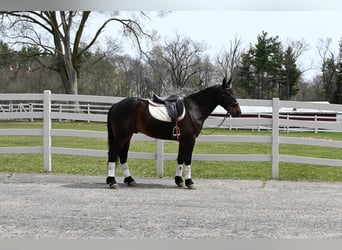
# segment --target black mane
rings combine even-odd
[[[213,85],[215,86],[208,87],[204,89],[194,93],[190,94],[187,96],[185,97],[188,98],[193,99],[193,98],[197,99],[198,97],[200,98],[202,96],[207,96],[207,93],[211,93],[214,90],[221,88],[221,85]]]
[[[216,85],[207,88],[195,93],[191,94],[184,98],[184,102],[185,104],[191,119],[194,124],[199,131],[201,130],[204,122],[207,118],[217,106],[218,104],[219,95],[221,90],[221,85]]]

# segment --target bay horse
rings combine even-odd
[[[231,79],[227,82],[225,77],[221,84],[209,87],[196,93],[187,96],[183,98],[184,107],[186,112],[183,119],[178,121],[177,128],[180,132],[176,136],[173,132],[176,125],[171,122],[161,121],[151,116],[149,109],[149,100],[133,97],[126,98],[117,103],[113,104],[109,110],[107,119],[108,139],[108,176],[106,181],[110,188],[114,189],[119,187],[115,178],[116,163],[119,158],[123,171],[124,177],[124,182],[129,186],[136,186],[136,182],[132,177],[127,162],[128,152],[132,135],[139,132],[151,137],[166,140],[179,140],[179,146],[177,160],[178,164],[176,171],[175,182],[177,186],[182,187],[194,188],[194,183],[191,177],[191,166],[192,154],[196,138],[201,132],[204,122],[207,118],[218,105],[222,106],[232,117],[241,116],[241,110],[231,86]],[[183,163],[185,166],[185,186],[183,178]]]

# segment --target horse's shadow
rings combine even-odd
[[[174,185],[153,184],[143,183],[137,183],[137,187],[129,187],[125,184],[121,183],[119,183],[119,189],[133,189],[131,190],[138,189],[182,189]],[[109,189],[108,185],[104,183],[68,183],[70,184],[65,184],[61,186],[65,188],[82,189]]]

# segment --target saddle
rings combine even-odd
[[[184,118],[185,114],[185,110],[184,106],[183,99],[176,95],[173,95],[165,97],[160,97],[154,93],[153,92],[153,97],[151,101],[150,100],[149,110],[152,116],[153,116],[157,119],[171,122],[171,123],[175,124],[174,128],[172,130],[172,135],[176,137],[178,141],[179,140],[180,134],[180,129],[178,126],[178,121],[182,120]]]
[[[184,104],[182,98],[181,98],[177,95],[173,95],[165,97],[160,97],[154,93],[153,92],[153,96],[152,101],[156,103],[163,104],[164,104],[167,110],[168,114],[173,121],[178,120],[176,119],[183,115],[184,109]]]

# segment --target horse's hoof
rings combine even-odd
[[[109,188],[111,189],[115,189],[119,188],[119,186],[115,179],[115,177],[110,177],[109,175],[106,179],[106,183],[109,184]]]
[[[119,187],[118,183],[114,182],[115,183],[109,183],[109,188],[112,189],[118,189]]]
[[[195,189],[195,186],[193,181],[191,180],[193,179],[186,179],[185,182],[185,186],[190,189]]]
[[[116,178],[112,177],[109,177],[109,175],[106,179],[106,184],[108,184],[114,179]]]
[[[175,176],[175,182],[178,187],[183,187],[181,188],[185,187],[183,178],[180,176]]]
[[[124,180],[124,184],[125,182],[128,186],[132,187],[136,187],[137,185],[137,184],[134,179],[130,176],[128,178],[127,176]]]

